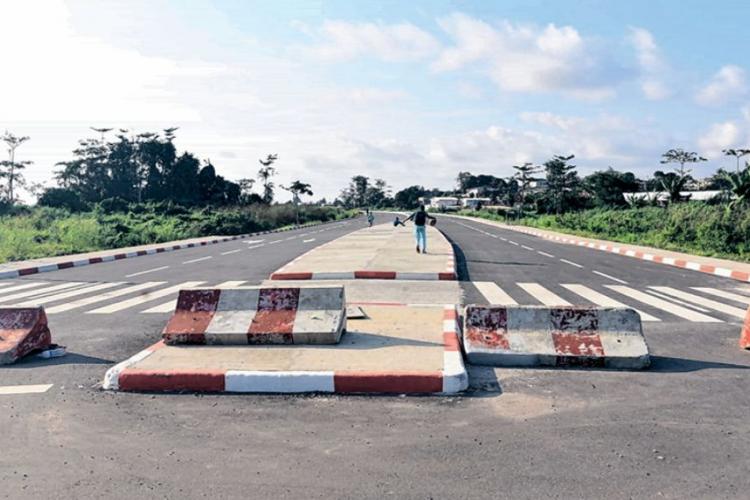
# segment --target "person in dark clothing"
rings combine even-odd
[[[411,220],[414,221],[415,228],[414,232],[416,241],[416,249],[417,253],[426,253],[427,249],[426,224],[428,219],[436,222],[436,218],[427,214],[424,206],[422,203],[417,211],[411,214],[404,222]]]

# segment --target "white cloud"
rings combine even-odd
[[[116,121],[193,121],[199,119],[198,111],[184,103],[169,85],[173,78],[194,79],[220,71],[219,67],[197,64],[180,63],[166,58],[142,56],[138,51],[117,48],[97,39],[78,36],[70,26],[68,9],[62,0],[50,0],[41,7],[35,2],[5,2],[0,7],[4,26],[0,33],[0,46],[8,48],[3,53],[3,66],[9,70],[0,80],[0,108],[5,121],[103,121],[109,123]],[[19,76],[9,78],[11,73]]]
[[[708,106],[722,104],[735,98],[744,95],[747,91],[745,72],[742,68],[734,65],[726,65],[721,68],[704,87],[699,90],[696,95],[696,101],[700,104]]]
[[[552,23],[542,28],[529,25],[517,25],[507,22],[495,26],[461,13],[455,13],[438,21],[439,25],[453,41],[453,45],[444,49],[431,67],[438,72],[459,70],[470,64],[478,64],[501,90],[513,92],[559,92],[579,99],[602,100],[615,95],[614,83],[619,79],[620,68],[610,58],[600,53],[592,42],[585,40],[575,28],[569,26],[557,27]]]
[[[638,64],[643,74],[640,83],[641,89],[645,97],[650,100],[659,100],[667,98],[671,95],[671,91],[668,86],[664,81],[668,76],[669,69],[653,36],[649,31],[642,28],[631,27],[628,40],[635,50]]]
[[[358,23],[342,21],[325,21],[317,33],[321,42],[306,48],[303,51],[326,61],[341,61],[350,60],[360,56],[371,57],[391,62],[401,62],[422,59],[436,53],[439,48],[439,43],[432,35],[410,23],[404,23],[389,25],[384,25],[372,23]]]
[[[577,125],[583,122],[583,119],[578,117],[566,117],[547,112],[524,112],[519,115],[523,121],[530,123],[536,123],[547,126],[555,127],[564,130],[568,130]]]
[[[467,82],[459,82],[457,87],[457,91],[459,95],[468,99],[481,99],[484,94],[481,88],[471,83]]]
[[[353,102],[363,104],[377,104],[388,103],[404,99],[409,96],[406,92],[399,90],[387,90],[376,88],[366,87],[368,88],[357,88],[346,91],[344,95],[347,99]]]
[[[717,156],[721,155],[721,150],[735,145],[740,136],[740,130],[736,123],[729,121],[727,122],[713,124],[698,140],[698,144],[703,152],[709,156]]]

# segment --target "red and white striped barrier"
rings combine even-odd
[[[0,311],[0,365],[10,364],[25,356],[33,351],[44,349],[51,345],[51,334],[48,327],[47,318],[43,307],[2,307]]]
[[[656,252],[645,252],[623,245],[599,244],[592,242],[567,237],[552,235],[529,229],[512,226],[502,226],[515,231],[549,240],[598,250],[676,267],[734,279],[745,282],[750,282],[750,273],[734,269],[704,264],[692,261],[660,255]]]
[[[318,223],[314,223],[286,228],[277,230],[272,230],[234,236],[202,241],[200,242],[171,245],[124,253],[119,253],[70,261],[61,262],[7,271],[0,271],[0,279],[12,279],[33,274],[48,272],[89,265],[167,252],[183,249],[210,245],[254,237],[261,235],[276,233],[339,222],[340,220]]]
[[[740,338],[740,347],[743,349],[750,349],[750,308],[749,306],[744,320],[743,327]]]
[[[454,270],[436,273],[415,272],[378,271],[366,270],[346,272],[277,272],[272,274],[270,280],[343,280],[366,279],[391,280],[457,280],[456,275]]]
[[[642,333],[640,317],[634,310],[626,308],[609,308],[522,306],[468,305],[465,310],[463,340],[467,358],[470,363],[497,366],[582,366],[627,369],[642,369],[650,364],[648,348]]]
[[[320,286],[304,288],[295,287],[279,288],[250,287],[237,289],[194,289],[180,290],[175,311],[163,331],[163,338],[166,344],[214,344],[227,345],[250,344],[333,344],[338,343],[346,326],[346,305],[344,288],[340,286]]]
[[[346,371],[278,371],[220,370],[166,370],[162,371],[138,369],[136,365],[166,345],[162,341],[108,370],[103,382],[103,389],[127,391],[170,391],[262,393],[303,393],[310,392],[333,393],[437,393],[453,394],[465,390],[468,385],[468,376],[463,362],[459,341],[457,317],[454,305],[444,307],[443,336],[444,348],[443,369],[439,371],[395,371],[374,372],[350,370]]]

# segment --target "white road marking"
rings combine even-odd
[[[45,285],[49,285],[49,282],[30,282],[28,283],[22,284],[10,287],[3,290],[0,294],[1,295],[11,292],[40,286]]]
[[[649,294],[657,296],[671,302],[678,304],[687,308],[696,310],[703,313],[710,313],[709,309],[704,308],[691,303],[687,302],[666,294],[660,292],[655,290],[646,290]]]
[[[665,286],[653,286],[648,288],[650,288],[672,296],[677,297],[685,301],[700,305],[741,319],[744,319],[746,311],[743,309],[728,305],[703,297]]]
[[[534,251],[534,249],[525,245],[521,245],[521,247],[525,249],[530,251]]]
[[[284,241],[282,240],[274,240],[276,241],[272,241],[268,243],[269,245],[278,243]]]
[[[516,246],[518,246],[520,245],[516,242],[511,240],[508,240],[509,243]]]
[[[250,250],[265,246],[264,244],[260,244],[260,245],[251,246],[246,249],[249,250]]]
[[[90,311],[86,314],[107,314],[116,312],[145,303],[152,300],[176,293],[181,289],[195,287],[205,283],[202,281],[188,281],[178,285],[146,293],[133,298],[122,301]]]
[[[285,239],[284,240],[284,241],[288,241],[296,238],[296,236],[293,236],[289,237]]]
[[[583,266],[581,265],[565,259],[562,259],[561,257],[560,261],[570,265],[574,266],[578,268],[583,268]]]
[[[561,286],[601,307],[631,307],[627,305],[609,297],[583,285],[577,284],[561,284]],[[640,316],[642,321],[657,322],[661,321],[661,320],[640,310],[633,308]]]
[[[176,298],[170,301],[158,305],[146,310],[140,312],[144,314],[161,313],[166,313],[171,312],[175,309],[177,300]],[[219,284],[213,288],[234,288],[240,286],[247,281],[226,281]]]
[[[722,321],[716,318],[702,314],[661,299],[626,286],[616,285],[605,285],[606,287],[650,306],[664,311],[692,322],[704,322],[721,323]]]
[[[538,254],[545,256],[549,258],[554,258],[555,256],[545,252],[541,251],[537,251]]]
[[[573,305],[537,283],[517,283],[518,286],[522,288],[533,297],[544,305],[548,306]]]
[[[211,256],[207,256],[205,257],[199,258],[186,261],[181,264],[188,264],[203,261],[214,258]]]
[[[158,271],[169,268],[169,266],[164,266],[160,267],[131,274],[125,276],[126,278],[133,277],[149,273]]]
[[[311,238],[313,239],[308,239],[303,241],[303,243],[307,243],[315,241],[315,238]]]
[[[259,240],[249,240],[243,241],[243,243],[248,244],[254,244],[261,243],[265,241],[265,239],[261,239]]]
[[[4,281],[0,280],[0,287],[3,287],[11,285],[14,282],[10,281]]]
[[[156,282],[147,282],[139,284],[122,289],[108,292],[91,297],[83,298],[69,303],[58,305],[47,310],[48,313],[55,313],[67,311],[95,303],[107,300],[131,293],[165,284],[167,282],[161,281]]]
[[[82,285],[85,284],[82,282],[71,282],[67,283],[64,283],[40,289],[31,290],[18,293],[3,297],[0,302],[4,304],[8,304],[24,298],[36,295],[46,295],[53,292]]]
[[[502,241],[506,241],[507,243],[508,239],[507,238],[501,236],[499,237]]]
[[[517,302],[511,297],[494,282],[473,282],[474,285],[490,304],[495,305],[517,305]]]
[[[604,273],[594,270],[592,272],[598,275],[609,279],[619,283],[627,285],[628,283],[625,281],[614,277]]]
[[[8,395],[29,394],[33,394],[44,393],[50,389],[54,384],[41,384],[39,385],[26,385],[4,386],[0,386],[0,395]]]
[[[61,293],[43,297],[38,299],[32,299],[17,305],[24,306],[42,305],[75,296],[115,287],[123,284],[123,282],[110,282],[76,289],[76,290],[64,292]]]
[[[692,287],[692,289],[705,293],[713,295],[731,300],[750,305],[750,297],[732,293],[722,290],[712,288],[704,287]]]
[[[237,249],[229,251],[225,252],[222,252],[221,255],[227,255],[237,253],[243,250],[241,249]]]

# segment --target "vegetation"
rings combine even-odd
[[[72,213],[66,209],[44,207],[34,208],[16,208],[0,217],[0,262],[19,260],[170,241],[212,235],[233,235],[274,229],[294,224],[299,216],[299,223],[334,220],[352,216],[353,212],[331,207],[309,206],[299,207],[299,214],[294,204],[270,205],[259,204],[246,207],[208,208],[191,209],[170,203],[129,204],[107,201],[96,205],[92,212]]]

